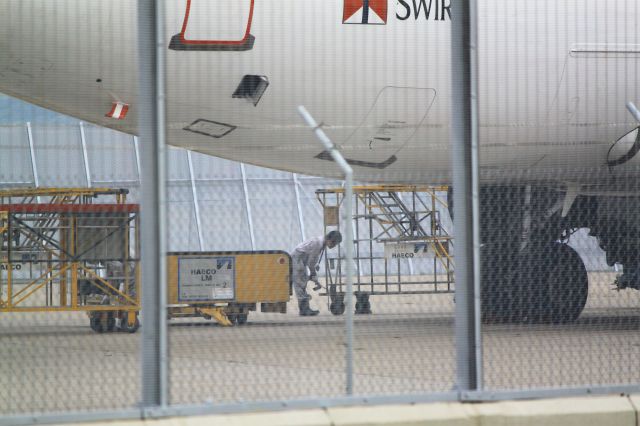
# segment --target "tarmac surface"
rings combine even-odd
[[[251,312],[247,325],[226,328],[205,319],[176,319],[169,322],[169,358],[170,404],[222,403],[343,396],[345,391],[344,316],[334,316],[328,310],[325,297],[316,296],[311,304],[322,311],[318,317],[299,318],[294,301],[289,304],[287,314]],[[134,407],[138,402],[140,393],[140,347],[142,334],[112,333],[98,334],[91,331],[84,313],[4,313],[0,322],[0,415],[45,412],[99,410]],[[640,383],[640,292],[632,290],[613,291],[611,287],[615,274],[593,272],[590,276],[590,296],[585,310],[577,323],[565,325],[483,325],[484,384],[486,389],[523,389]],[[455,378],[454,306],[452,294],[410,296],[375,296],[371,298],[372,315],[355,315],[354,390],[357,395],[403,394],[451,391]]]

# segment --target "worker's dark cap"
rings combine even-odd
[[[340,232],[335,230],[334,231],[330,231],[326,236],[326,240],[330,240],[335,242],[338,244],[342,242],[342,236]]]

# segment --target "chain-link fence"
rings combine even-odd
[[[0,413],[10,422],[54,421],[61,412],[72,420],[262,408],[394,401],[467,400],[638,390],[640,373],[634,361],[639,353],[638,188],[640,37],[640,6],[632,0],[559,2],[312,0],[306,1],[170,0],[158,8],[162,46],[138,44],[137,3],[124,1],[107,2],[0,0],[0,91],[74,117],[59,116],[4,96],[0,103]],[[154,59],[164,73],[166,115],[155,115],[139,87],[155,87]],[[353,169],[357,184],[349,197],[341,170],[315,136],[322,131]],[[302,104],[320,125],[309,127],[297,112]],[[353,246],[353,275],[347,274],[346,245]],[[467,4],[472,4],[470,21],[463,20]]]

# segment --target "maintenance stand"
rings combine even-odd
[[[139,259],[132,254],[139,254],[139,205],[126,203],[127,189],[89,188],[41,188],[37,189],[16,189],[0,191],[0,312],[34,312],[85,311],[89,318],[89,325],[95,332],[114,331],[118,319],[120,330],[134,333],[139,327]]]
[[[357,186],[353,188],[355,210],[352,214],[352,224],[354,231],[354,258],[356,269],[353,286],[356,301],[355,314],[371,314],[370,296],[399,294],[408,295],[454,293],[453,282],[452,238],[442,224],[441,213],[447,210],[447,204],[440,194],[445,195],[448,187],[442,186],[393,185]],[[345,308],[344,299],[346,288],[343,265],[344,255],[342,248],[338,246],[337,255],[325,254],[326,293],[320,294],[328,297],[329,310],[335,315],[343,315]],[[344,199],[344,188],[316,190],[316,196],[323,208],[325,234],[331,230],[340,228],[340,208]],[[430,271],[425,273],[417,273],[417,269]]]

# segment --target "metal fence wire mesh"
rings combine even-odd
[[[480,188],[481,289],[485,385],[492,389],[581,386],[599,384],[629,384],[638,382],[638,370],[625,360],[636,357],[637,304],[638,230],[635,215],[638,199],[637,165],[629,151],[638,133],[624,137],[639,124],[625,106],[630,102],[638,102],[638,33],[636,3],[621,1],[602,14],[594,10],[595,2],[510,2],[503,11],[514,19],[492,20],[495,2],[480,2],[478,7],[480,156],[485,162],[503,161],[505,151],[513,164],[507,173],[494,173]],[[493,144],[492,140],[510,140],[521,148],[511,149],[509,145]]]
[[[640,84],[640,3],[634,0],[474,1],[472,56],[474,86],[464,105],[453,104],[452,75],[468,75],[468,69],[452,69],[452,29],[457,20],[455,0],[270,0],[170,0],[162,2],[161,29],[166,108],[159,177],[149,178],[151,141],[143,130],[151,125],[138,86],[154,80],[153,72],[138,74],[149,53],[138,48],[137,2],[121,0],[111,2],[0,0],[0,241],[0,415],[39,419],[42,413],[138,412],[145,403],[145,378],[158,379],[157,392],[166,396],[167,410],[198,406],[204,411],[262,403],[285,405],[293,400],[346,401],[350,398],[404,401],[469,398],[488,399],[496,392],[512,397],[564,390],[587,393],[597,389],[639,389],[640,230],[637,213],[640,209]],[[456,188],[451,125],[471,104],[477,140],[477,194]],[[467,253],[477,255],[478,302],[475,317],[462,315],[460,293],[474,286],[457,273],[460,223],[475,225],[477,239]],[[157,282],[144,281],[144,216],[161,220],[154,234],[163,246]],[[141,336],[153,326],[166,331],[166,382],[144,356],[155,343]],[[322,131],[351,167],[356,184],[349,198],[343,172],[318,136]],[[460,384],[460,354],[466,350],[478,363],[471,390]],[[474,342],[461,349],[455,327],[468,320],[480,331]],[[158,289],[158,315],[144,317],[141,296]],[[453,197],[461,193],[479,207],[454,218]],[[157,207],[148,203],[151,188],[167,187]],[[347,277],[347,243],[353,246],[353,276]],[[319,126],[307,125],[297,107],[304,106]],[[348,277],[352,279],[353,298],[350,306]]]

